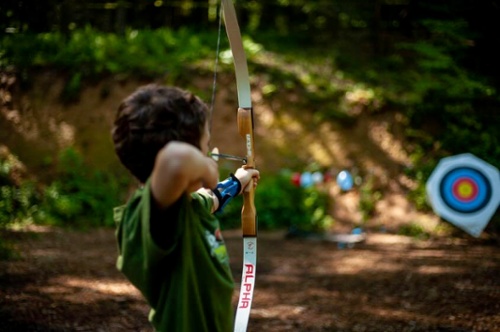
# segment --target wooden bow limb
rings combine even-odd
[[[245,141],[246,151],[246,163],[245,168],[255,168],[255,156],[253,128],[254,130],[253,113],[251,99],[251,90],[246,57],[234,6],[232,0],[221,0],[226,29],[234,61],[236,79],[238,96],[238,105],[237,120],[239,133]],[[243,194],[243,205],[241,217],[242,221],[243,249],[243,266],[239,297],[235,320],[234,331],[242,332],[246,332],[253,298],[256,272],[257,254],[257,217],[256,208],[254,202],[255,192],[252,180]]]

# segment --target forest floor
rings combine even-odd
[[[436,238],[421,240],[391,234],[369,233],[365,242],[359,243],[352,248],[339,248],[336,244],[304,239],[287,239],[283,232],[261,232],[259,238],[259,254],[256,287],[248,331],[434,331],[459,332],[500,331],[500,251],[497,244],[485,240]],[[20,254],[20,258],[10,261],[0,261],[0,331],[151,331],[147,318],[148,307],[137,292],[115,268],[116,252],[113,229],[99,229],[88,231],[74,231],[38,226],[3,234],[2,238],[10,239]],[[224,235],[232,260],[231,266],[236,280],[240,279],[242,242],[239,231],[226,231]]]

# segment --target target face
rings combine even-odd
[[[479,171],[475,169],[467,167],[453,169],[443,176],[440,187],[440,193],[445,204],[446,204],[452,209],[462,213],[473,213],[485,207],[491,198],[491,187],[488,179]]]
[[[495,212],[500,201],[500,176],[497,168],[470,154],[463,154],[442,159],[431,175],[426,186],[428,198],[435,212],[440,216],[474,236],[479,236]]]

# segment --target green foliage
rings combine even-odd
[[[368,176],[365,181],[360,187],[360,195],[359,208],[362,214],[362,220],[364,224],[372,217],[376,207],[377,202],[382,198],[381,192],[374,189],[373,177]]]
[[[0,186],[0,229],[14,223],[27,223],[32,222],[34,217],[40,212],[39,209],[40,197],[33,182],[25,182],[20,185],[6,185]]]
[[[430,233],[428,231],[427,232],[423,226],[419,224],[414,222],[409,223],[401,226],[398,231],[398,234],[411,237],[422,240],[428,239],[430,237]]]
[[[0,229],[4,228],[13,223],[30,222],[39,210],[38,206],[40,199],[34,181],[23,181],[20,179],[24,170],[22,165],[19,160],[8,151],[2,148],[0,155]]]
[[[82,77],[81,73],[74,73],[70,78],[65,86],[61,96],[63,101],[70,102],[78,100],[78,98],[80,91],[82,87]]]
[[[408,194],[408,198],[414,203],[417,210],[428,212],[432,210],[429,204],[427,198],[426,185],[426,181],[430,175],[423,175],[425,174],[422,170],[418,170],[415,175],[415,179],[417,180],[417,188],[412,191]]]
[[[34,181],[25,179],[13,180],[19,177],[14,171],[20,167],[15,164],[19,162],[11,155],[0,158],[0,228],[6,228],[15,224],[40,223],[78,227],[113,226],[112,208],[123,199],[122,193],[126,183],[114,175],[94,170],[84,163],[83,157],[74,149],[70,148],[61,152],[58,163],[57,179],[41,189],[42,184],[36,185]]]
[[[96,226],[113,226],[112,209],[120,201],[123,184],[112,174],[102,172],[91,169],[85,164],[82,156],[75,149],[69,148],[62,151],[59,157],[57,179],[44,190],[43,210],[44,214],[43,218],[45,222],[59,225],[89,227]]]
[[[20,72],[41,67],[58,69],[69,73],[69,86],[66,91],[71,98],[79,88],[82,79],[95,78],[110,74],[121,75],[133,75],[137,77],[155,77],[166,75],[168,80],[172,80],[185,70],[187,64],[191,66],[202,59],[214,55],[214,49],[216,34],[195,32],[185,29],[175,31],[166,29],[150,30],[127,30],[123,36],[98,31],[90,27],[79,30],[75,30],[68,36],[59,32],[35,34],[8,34],[1,37],[2,54],[0,54],[0,62],[1,66],[14,65]]]
[[[5,260],[13,260],[19,258],[20,256],[19,252],[16,249],[12,241],[8,240],[2,238],[1,233],[0,235],[0,261]]]
[[[329,228],[333,223],[333,219],[328,214],[328,207],[329,205],[328,196],[317,188],[300,188],[293,185],[290,181],[289,177],[285,175],[265,176],[259,183],[255,197],[255,204],[257,209],[259,229],[276,229],[292,227],[298,230],[316,232],[323,232]],[[221,222],[225,228],[240,228],[242,199],[240,195],[228,205],[220,216]]]
[[[467,24],[462,20],[423,20],[421,25],[428,32],[427,37],[409,43],[399,44],[401,50],[410,51],[411,57],[407,58],[405,64],[411,68],[405,85],[407,89],[408,115],[411,128],[426,128],[431,122],[436,129],[429,133],[433,136],[433,144],[439,143],[442,150],[452,154],[470,152],[494,164],[500,164],[500,154],[498,130],[498,121],[492,123],[491,108],[487,105],[494,103],[498,104],[499,100],[495,95],[495,88],[488,83],[486,79],[474,74],[461,64],[461,57],[466,54],[468,45]]]
[[[0,147],[0,260],[9,260],[17,258],[19,255],[11,241],[3,236],[3,231],[14,224],[25,224],[34,222],[35,218],[39,213],[40,196],[35,184],[33,181],[22,179],[24,175],[24,167],[21,162],[4,147]]]
[[[309,232],[322,233],[328,230],[333,225],[334,219],[328,214],[329,200],[328,195],[314,187],[310,187],[304,191],[303,212],[304,210],[306,216],[310,217],[302,219],[297,223],[292,224],[295,228]]]

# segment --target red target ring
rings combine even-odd
[[[458,178],[452,186],[452,191],[455,198],[460,201],[464,202],[468,202],[472,201],[477,198],[478,194],[478,187],[477,183],[469,178]]]

